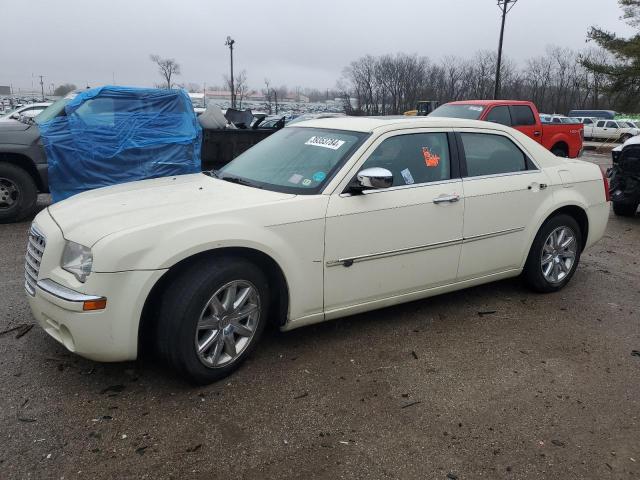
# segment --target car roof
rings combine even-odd
[[[410,116],[402,117],[341,117],[309,120],[297,123],[285,128],[292,128],[299,127],[332,129],[350,131],[364,132],[368,133],[392,130],[420,128],[475,128],[490,129],[504,131],[512,131],[512,129],[499,124],[475,120],[443,117],[414,117]]]
[[[447,105],[477,105],[481,106],[498,105],[530,105],[530,102],[526,101],[514,100],[464,100],[462,101],[456,101],[447,103]]]

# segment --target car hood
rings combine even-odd
[[[202,216],[211,216],[225,212],[239,210],[280,201],[294,197],[294,195],[275,192],[235,184],[210,177],[204,174],[194,174],[139,181],[101,188],[76,195],[49,207],[49,212],[62,231],[65,238],[90,247],[105,236],[118,232],[131,229],[138,229],[147,225],[177,223],[187,218]]]
[[[0,119],[0,132],[23,131],[28,129],[31,125],[12,119]]]

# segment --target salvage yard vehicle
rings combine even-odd
[[[43,329],[70,351],[96,361],[121,361],[137,359],[141,346],[152,345],[173,369],[195,383],[209,383],[232,373],[254,349],[268,321],[283,331],[519,275],[536,292],[556,292],[574,276],[582,252],[603,237],[609,212],[607,180],[595,164],[558,158],[522,133],[499,124],[448,118],[342,118],[307,121],[278,131],[218,171],[141,181],[85,192],[41,211],[33,222],[29,236],[25,268],[25,287],[32,312]]]
[[[611,184],[611,197],[614,213],[619,216],[634,216],[636,213],[640,204],[640,137],[634,137],[626,142],[620,149],[614,157],[613,167],[609,169],[607,173]]]
[[[591,125],[585,125],[584,130],[585,138],[591,138],[597,140],[619,141],[624,142],[637,135],[640,134],[640,130],[634,126],[621,121],[611,120],[599,120]]]
[[[500,100],[472,100],[452,102],[443,105],[430,114],[431,117],[442,117],[463,118],[488,121],[512,127],[528,136],[545,147],[557,156],[563,157],[576,158],[582,155],[583,149],[583,125],[578,124],[553,123],[553,114],[542,123],[538,110],[532,102],[524,101]]]
[[[50,165],[41,136],[43,125],[67,115],[67,108],[78,94],[73,92],[48,107],[33,119],[22,117],[18,119],[0,123],[0,224],[19,221],[32,215],[36,208],[38,193],[56,192],[50,188]],[[201,148],[200,169],[220,168],[241,153],[273,133],[275,128],[259,128],[243,130],[221,129],[204,129]],[[71,159],[75,155],[79,164],[86,161],[88,156],[94,158],[98,149],[104,150],[107,141],[125,144],[128,140],[132,142],[131,132],[138,129],[125,128],[115,129],[115,122],[104,125],[95,124],[96,134],[105,133],[100,144],[88,145],[87,135],[75,135],[83,140],[77,143],[89,148],[95,148],[90,155],[68,147],[73,142],[67,142],[65,151]],[[93,175],[97,172],[104,175],[106,180],[115,183],[129,172],[120,163],[116,169],[106,163],[99,168],[76,168],[69,171],[75,175],[85,172]],[[168,129],[158,129],[159,135],[169,136],[176,133],[179,123],[174,119]],[[82,117],[76,124],[86,124],[88,116],[81,113],[91,113],[91,108],[84,108],[77,116]],[[144,163],[130,162],[130,170],[141,169]],[[166,169],[170,163],[166,159],[160,163]],[[79,93],[85,95],[89,94],[94,90],[84,90]],[[146,148],[150,147],[149,141],[141,142]],[[85,105],[89,106],[94,100],[89,98]],[[164,115],[176,115],[165,110]],[[157,154],[149,160],[158,160]],[[100,87],[104,89],[125,87]],[[65,175],[64,182],[68,180],[69,175]],[[141,115],[140,122],[144,122]]]

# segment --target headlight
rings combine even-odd
[[[84,283],[91,272],[93,258],[91,250],[92,249],[71,241],[67,241],[63,252],[61,265],[63,269],[73,274],[79,282]]]

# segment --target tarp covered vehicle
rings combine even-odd
[[[608,175],[610,179],[610,186],[611,198],[615,214],[622,216],[634,216],[640,204],[640,144],[636,143],[628,143],[622,150],[612,168],[608,169]]]
[[[191,101],[185,91],[110,86],[85,90],[64,104],[60,112],[48,112],[51,116],[50,120],[38,124],[48,161],[48,175],[49,187],[54,203],[81,192],[110,185],[157,177],[192,173],[200,171],[200,153],[202,138],[202,131],[192,107]]]

